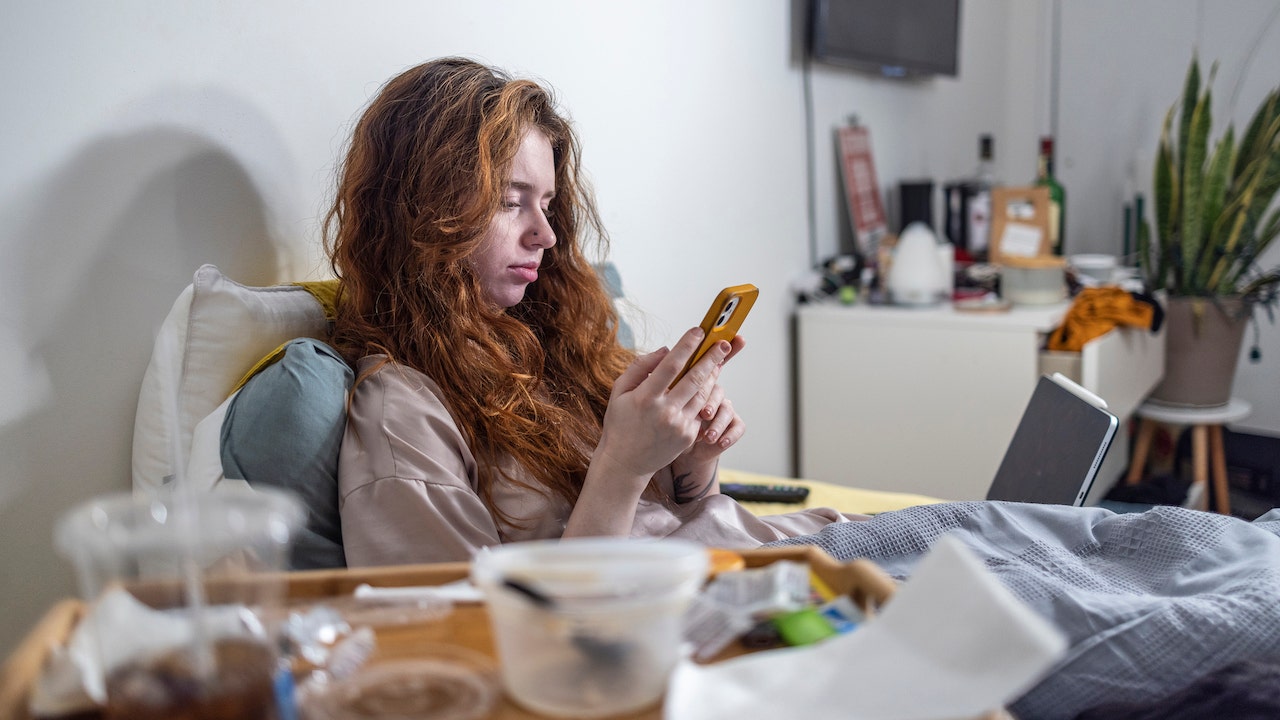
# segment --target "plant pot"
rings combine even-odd
[[[1243,337],[1253,306],[1237,297],[1210,298],[1197,297],[1170,297],[1167,303],[1165,318],[1166,347],[1165,374],[1148,399],[1168,405],[1187,407],[1215,407],[1225,405],[1229,402]]]

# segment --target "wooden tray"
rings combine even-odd
[[[28,709],[31,690],[51,648],[64,643],[85,611],[83,602],[67,599],[53,606],[12,654],[0,671],[0,719],[33,720]],[[285,574],[290,601],[318,600],[348,595],[360,584],[388,587],[443,584],[465,578],[470,574],[467,562],[375,568],[294,572]],[[457,603],[448,618],[436,621],[391,626],[377,629],[378,654],[387,657],[413,657],[414,649],[425,644],[456,646],[476,651],[490,658],[496,657],[486,610],[481,603]],[[872,612],[892,596],[895,582],[868,560],[840,563],[815,547],[801,546],[742,551],[746,567],[760,567],[783,559],[808,563],[813,572],[836,593],[848,594],[866,611]],[[494,720],[546,720],[520,707],[503,697],[490,717]],[[627,717],[636,720],[660,720],[662,713],[660,705]],[[723,659],[745,653],[736,643],[715,659]],[[98,714],[77,715],[77,720],[93,720]]]

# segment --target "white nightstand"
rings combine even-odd
[[[1043,368],[1041,350],[1046,335],[1061,322],[1069,303],[1050,306],[1017,307],[1006,313],[965,313],[948,305],[922,309],[885,306],[807,304],[797,309],[797,475],[842,485],[887,491],[916,493],[954,500],[983,499]],[[1080,356],[1080,376],[1071,378],[1104,399],[1123,424],[1164,374],[1164,334],[1128,328],[1115,330],[1087,344]],[[1127,464],[1127,444],[1122,434],[1113,443],[1088,502],[1101,497],[1122,474]]]

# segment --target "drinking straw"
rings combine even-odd
[[[197,520],[196,499],[185,481],[186,453],[181,440],[181,399],[176,389],[183,386],[181,375],[172,392],[166,393],[172,425],[170,429],[170,460],[173,471],[171,495],[175,501],[175,525],[185,530],[180,541],[181,553],[181,575],[192,626],[192,645],[190,649],[196,677],[203,681],[212,679],[216,670],[216,662],[209,631],[206,610],[207,601],[196,550],[202,545],[200,524]],[[157,340],[166,356],[177,357],[181,354],[172,335],[161,333]]]

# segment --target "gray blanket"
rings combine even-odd
[[[812,544],[839,559],[869,558],[897,578],[904,579],[935,540],[947,532],[957,535],[1016,596],[1068,634],[1070,651],[1053,670],[1009,709],[1017,716],[1029,720],[1072,718],[1087,708],[1110,702],[1149,702],[1176,691],[1206,673],[1241,659],[1280,661],[1280,508],[1253,522],[1175,507],[1160,507],[1143,513],[1115,514],[1105,509],[989,502],[971,502],[921,506],[879,515],[868,521],[832,524],[816,534],[773,543],[777,545]]]

